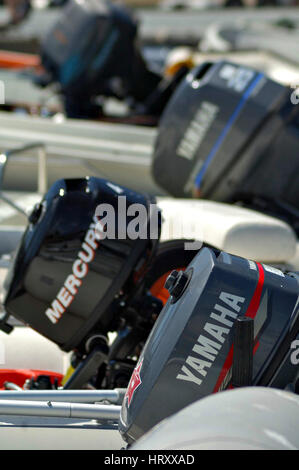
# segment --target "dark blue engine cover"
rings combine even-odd
[[[160,421],[193,402],[212,393],[231,388],[233,353],[233,337],[235,320],[239,316],[246,316],[254,319],[253,384],[259,384],[265,375],[265,371],[272,367],[272,376],[278,367],[274,360],[275,355],[284,341],[298,311],[295,307],[299,293],[299,284],[296,276],[285,274],[278,269],[221,252],[217,253],[205,247],[199,253],[185,271],[189,278],[189,283],[178,300],[170,299],[162,311],[149,337],[130,382],[122,408],[120,424],[120,431],[128,442],[134,441]]]
[[[213,200],[228,202],[251,200],[257,196],[267,199],[281,200],[298,208],[299,168],[299,160],[297,151],[299,138],[298,125],[299,106],[292,105],[290,89],[272,80],[263,73],[246,66],[226,61],[220,61],[215,63],[205,63],[193,69],[180,84],[169,101],[160,121],[159,130],[154,152],[153,175],[156,181],[171,194],[178,197],[184,197],[192,195]]]
[[[67,351],[78,347],[83,340],[92,332],[97,331],[104,335],[113,328],[116,312],[112,305],[113,301],[133,274],[136,267],[148,260],[157,241],[152,240],[149,227],[151,218],[150,211],[151,198],[97,177],[87,177],[80,179],[62,179],[54,183],[30,217],[30,221],[20,243],[16,257],[5,282],[6,287],[5,308],[8,315],[12,315],[32,327]],[[96,209],[101,203],[114,209],[115,221],[115,235],[101,239],[96,228],[98,220]],[[143,237],[133,238],[128,232],[130,222],[135,219],[127,211],[134,203],[144,208],[147,220],[140,222],[140,230],[144,230]],[[122,208],[118,207],[121,196]]]
[[[63,90],[69,93],[75,93],[80,96],[84,96],[104,92],[109,79],[114,76],[127,77],[131,76],[131,58],[133,54],[134,42],[137,30],[137,24],[134,18],[123,8],[104,0],[69,0],[63,10],[61,16],[42,41],[41,52],[43,66],[52,74],[54,80],[60,83]]]

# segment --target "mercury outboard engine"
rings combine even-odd
[[[298,361],[292,360],[294,342],[299,338],[299,275],[295,273],[285,273],[273,267],[204,247],[196,256],[184,272],[173,271],[166,283],[171,296],[158,318],[142,352],[127,389],[121,412],[120,431],[127,442],[132,443],[159,422],[190,404],[210,394],[237,387],[248,386],[269,386],[277,388],[292,388],[298,392]]]
[[[44,38],[41,47],[41,61],[46,73],[36,77],[36,82],[43,86],[55,82],[59,84],[65,103],[67,117],[80,118],[97,118],[100,114],[101,108],[97,101],[98,96],[112,96],[122,99],[130,97],[137,102],[143,102],[157,86],[161,79],[160,75],[150,70],[144,60],[137,44],[137,22],[133,15],[124,7],[105,0],[69,0],[62,11],[61,16]]]
[[[193,196],[223,202],[234,203],[238,202],[257,210],[283,218],[299,233],[299,161],[297,149],[299,142],[299,106],[294,104],[294,90],[277,83],[261,73],[249,67],[226,61],[221,61],[214,63],[205,63],[195,68],[184,78],[171,97],[160,120],[158,136],[155,147],[152,172],[156,182],[175,197],[188,197]]]
[[[5,282],[6,293],[4,301],[6,316],[0,321],[0,328],[7,332],[12,329],[8,320],[10,315],[22,321],[55,343],[64,351],[76,350],[79,363],[80,380],[72,377],[72,388],[78,387],[94,374],[103,363],[113,359],[109,353],[107,345],[107,332],[115,332],[126,325],[131,347],[136,346],[141,339],[145,341],[154,322],[151,315],[159,313],[162,307],[158,300],[144,293],[142,286],[143,275],[155,252],[160,237],[160,213],[153,209],[154,199],[99,178],[90,177],[79,179],[63,179],[56,182],[29,216],[29,224],[24,234]],[[113,210],[103,217],[96,212],[100,206],[104,212]],[[142,209],[142,216],[136,218],[136,212]],[[129,335],[131,325],[137,328]],[[102,236],[106,230],[110,231],[109,236]],[[115,349],[115,358],[119,352],[120,346]],[[129,378],[134,366],[134,362],[128,373]],[[110,213],[109,226],[106,220]],[[139,311],[142,318],[138,323]],[[124,356],[118,355],[119,360]]]

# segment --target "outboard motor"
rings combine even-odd
[[[102,179],[89,177],[80,179],[63,179],[56,182],[29,216],[29,224],[20,243],[16,255],[5,282],[6,292],[4,303],[6,315],[0,324],[0,328],[7,332],[11,329],[8,320],[10,314],[54,342],[64,351],[77,350],[77,358],[86,360],[80,380],[72,384],[72,388],[78,387],[98,369],[108,356],[107,338],[108,332],[116,332],[122,325],[127,327],[127,337],[131,326],[136,324],[133,346],[146,339],[154,322],[150,316],[161,311],[161,303],[149,295],[144,295],[141,284],[144,273],[155,252],[160,234],[160,215],[158,210],[152,210],[153,199]],[[142,325],[138,325],[138,311],[142,314]],[[138,218],[132,209],[141,211]],[[129,371],[130,378],[132,367]]]
[[[2,33],[19,24],[28,17],[32,9],[30,0],[20,0],[16,2],[12,1],[3,2],[9,11],[9,17],[8,21],[4,22],[0,22],[0,30]]]
[[[105,0],[69,0],[63,10],[59,19],[45,36],[41,45],[41,61],[46,73],[36,78],[36,82],[43,86],[54,82],[58,83],[65,101],[66,116],[76,118],[97,118],[100,114],[101,108],[97,101],[98,96],[112,96],[122,99],[130,97],[137,102],[143,102],[157,86],[161,79],[160,75],[150,70],[144,60],[137,44],[137,22],[133,15],[122,6],[117,5]]]
[[[281,388],[298,387],[298,363],[291,358],[293,342],[299,339],[299,276],[295,273],[285,273],[273,267],[207,248],[202,248],[184,272],[173,271],[165,284],[171,295],[153,328],[130,380],[123,403],[119,428],[125,440],[129,443],[134,442],[159,422],[190,404],[213,393],[232,388],[254,385]]]
[[[157,183],[172,195],[178,197],[188,197],[193,196],[228,203],[239,203],[284,219],[299,233],[299,160],[297,151],[299,140],[299,107],[292,102],[293,90],[278,83],[252,68],[223,60],[215,63],[205,63],[193,69],[181,82],[171,97],[160,120],[159,131],[155,146],[152,172]]]

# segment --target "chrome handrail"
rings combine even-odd
[[[113,390],[67,390],[63,389],[55,390],[18,390],[0,391],[0,405],[3,400],[12,400],[16,401],[20,400],[27,401],[44,401],[63,402],[88,403],[94,403],[103,401],[107,401],[116,405],[121,405],[125,395],[126,389],[117,388]]]
[[[15,209],[27,217],[27,213],[19,206],[2,193],[2,188],[3,182],[6,166],[8,161],[11,157],[21,153],[24,153],[30,150],[37,150],[38,163],[37,182],[37,192],[43,195],[47,190],[47,161],[46,148],[44,143],[40,142],[35,142],[27,144],[20,147],[10,149],[3,151],[0,155],[0,198]]]
[[[69,418],[86,419],[107,420],[118,421],[120,417],[121,407],[120,405],[109,405],[91,404],[68,402],[42,401],[3,400],[0,400],[0,415],[28,416],[35,417]]]

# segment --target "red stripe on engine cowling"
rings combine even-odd
[[[259,273],[259,277],[257,286],[246,313],[245,312],[245,316],[252,318],[255,318],[256,315],[260,304],[263,287],[264,283],[264,279],[265,277],[263,268],[261,264],[257,263]]]
[[[256,263],[258,267],[258,272],[259,276],[257,285],[254,293],[247,310],[245,316],[252,318],[255,318],[260,304],[261,298],[264,282],[265,277],[263,268],[260,263]],[[232,366],[233,358],[233,344],[229,351],[228,355],[226,359],[215,386],[213,392],[214,393],[218,392],[219,389],[229,370]],[[257,349],[257,344],[254,349],[254,354]]]

